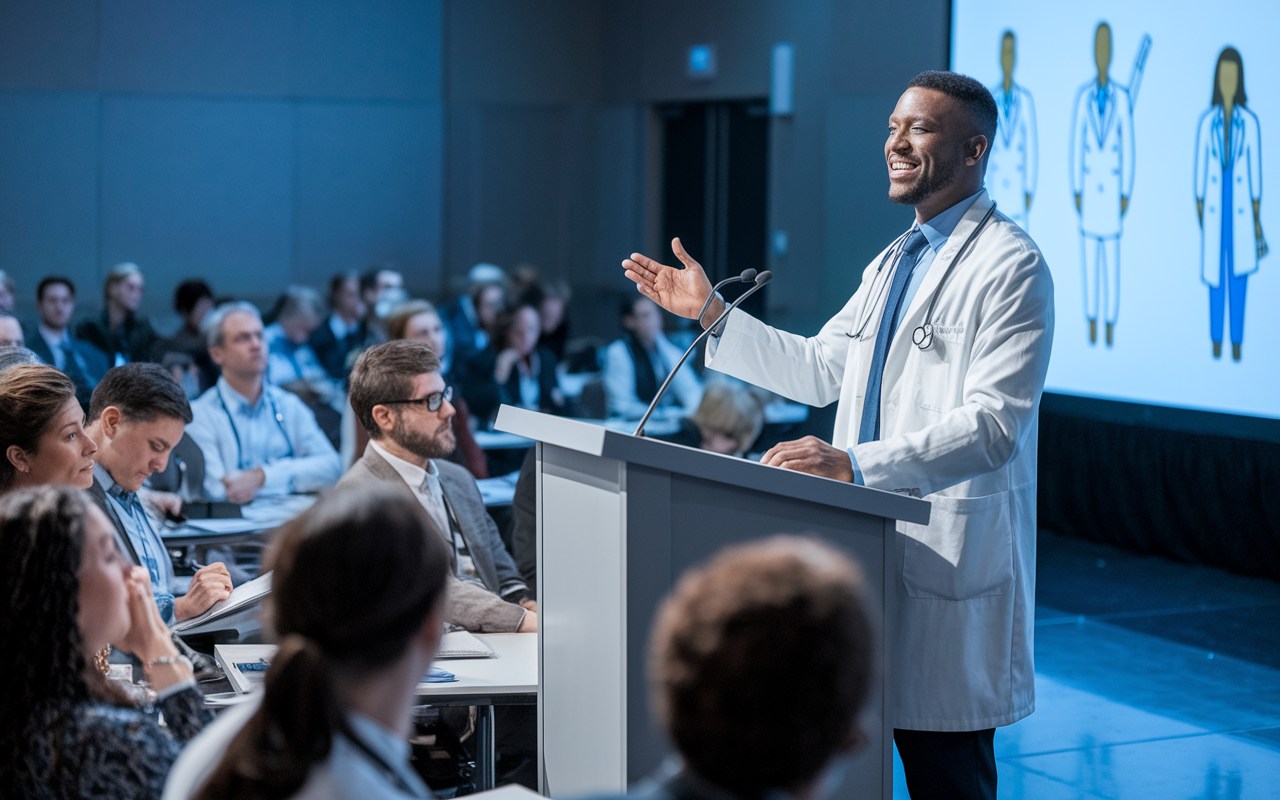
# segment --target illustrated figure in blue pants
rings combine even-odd
[[[1239,362],[1241,355],[1248,276],[1258,269],[1258,261],[1269,253],[1260,222],[1261,184],[1260,128],[1256,115],[1247,107],[1242,60],[1236,48],[1226,47],[1219,55],[1215,69],[1211,105],[1200,117],[1197,132],[1194,179],[1197,210],[1201,229],[1201,273],[1210,293],[1210,331],[1214,359],[1222,356],[1224,305],[1229,310],[1232,359]]]
[[[1130,206],[1135,172],[1135,146],[1133,111],[1151,42],[1150,36],[1143,36],[1128,87],[1111,80],[1109,69],[1112,57],[1112,32],[1107,22],[1100,22],[1095,31],[1094,54],[1097,74],[1077,92],[1072,120],[1069,169],[1076,210],[1079,215],[1085,292],[1085,310],[1091,344],[1097,342],[1097,322],[1100,314],[1104,317],[1106,346],[1112,347],[1120,300],[1120,244],[1123,227],[1122,221]]]

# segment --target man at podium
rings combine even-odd
[[[762,463],[924,498],[932,503],[928,526],[899,522],[893,548],[897,572],[898,614],[890,623],[894,734],[912,798],[995,798],[994,728],[1022,719],[1034,710],[1033,653],[1037,420],[1053,333],[1053,284],[1045,260],[1029,235],[995,209],[982,184],[998,115],[996,103],[982,84],[951,72],[925,72],[913,79],[890,117],[885,151],[892,201],[915,208],[916,222],[865,269],[858,291],[815,337],[803,337],[770,327],[740,310],[732,311],[707,347],[706,365],[811,406],[839,402],[831,443],[812,437],[780,444],[765,454]],[[672,244],[683,270],[635,254],[622,264],[639,291],[673,313],[693,319],[712,290],[706,275],[676,240]],[[726,307],[717,297],[700,323],[710,327]]]

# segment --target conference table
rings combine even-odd
[[[477,778],[477,790],[493,789],[496,779],[496,764],[494,710],[495,705],[536,705],[538,693],[538,660],[537,633],[474,634],[496,654],[494,658],[440,660],[434,665],[455,674],[458,681],[446,683],[418,683],[416,699],[425,704],[440,706],[477,706],[476,758],[480,773]]]

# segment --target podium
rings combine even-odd
[[[541,793],[558,799],[617,792],[652,773],[671,749],[652,715],[647,678],[648,642],[656,610],[682,573],[725,547],[781,533],[815,535],[853,556],[863,569],[872,619],[883,640],[896,609],[897,561],[893,544],[897,519],[927,525],[931,505],[926,501],[614,431],[597,425],[503,405],[494,427],[536,441],[538,583],[540,616],[538,725]],[[888,713],[889,650],[882,641],[877,648],[876,678],[861,723],[869,744],[854,761],[839,796],[892,798],[892,720]],[[786,654],[780,654],[783,674],[760,674],[780,692],[787,693]]]

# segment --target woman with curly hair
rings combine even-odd
[[[0,673],[5,676],[5,689],[0,695],[0,798],[159,798],[168,772],[180,748],[211,718],[193,681],[191,664],[179,654],[154,603],[146,570],[132,566],[116,547],[112,524],[81,490],[68,486],[47,486],[13,491],[0,499],[0,623]],[[162,712],[166,728],[100,672],[98,654],[110,644],[139,657],[156,696],[154,707]]]
[[[0,493],[16,488],[56,483],[88,488],[93,484],[93,467],[97,446],[84,431],[84,412],[76,397],[75,384],[52,365],[30,364],[11,367],[0,375],[0,436]]]

